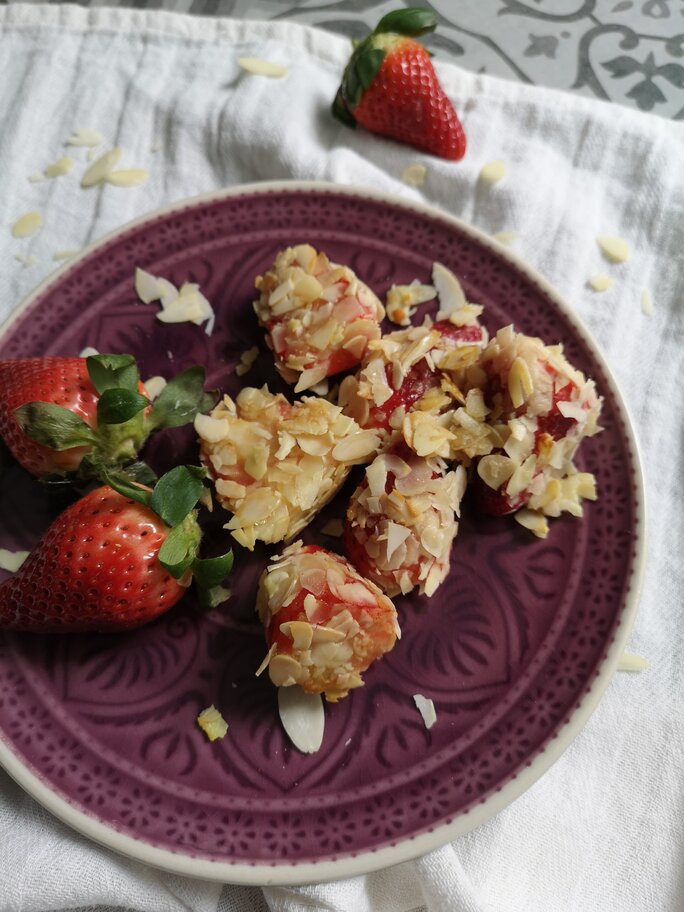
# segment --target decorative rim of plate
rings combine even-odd
[[[117,831],[68,803],[20,760],[0,737],[0,764],[24,790],[64,823],[96,842],[123,855],[173,873],[217,882],[264,886],[316,883],[364,874],[413,859],[441,847],[492,818],[531,787],[549,769],[579,733],[598,704],[617,667],[636,616],[642,585],[646,551],[646,504],[640,453],[629,412],[606,361],[587,329],[553,286],[522,258],[484,232],[429,204],[358,185],[338,185],[327,182],[292,180],[243,184],[190,197],[157,209],[126,223],[85,247],[78,255],[51,273],[23,301],[0,326],[0,338],[45,291],[105,245],[148,222],[201,205],[236,196],[262,195],[283,192],[324,193],[355,196],[418,212],[458,229],[512,264],[547,295],[572,326],[601,367],[624,422],[625,439],[631,451],[634,466],[637,527],[631,583],[620,619],[598,668],[572,712],[556,732],[520,772],[482,802],[449,822],[390,846],[330,860],[301,863],[232,864],[163,849]]]

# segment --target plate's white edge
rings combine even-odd
[[[131,229],[167,213],[230,196],[293,190],[340,193],[369,198],[415,210],[453,225],[503,256],[540,286],[577,330],[602,368],[622,415],[635,466],[637,531],[634,571],[623,615],[599,670],[575,711],[541,752],[511,780],[485,800],[451,822],[392,846],[334,860],[314,863],[254,864],[232,864],[175,853],[129,837],[75,808],[45,785],[0,738],[0,764],[33,797],[60,819],[94,841],[134,859],[178,874],[220,882],[260,885],[296,885],[351,877],[410,860],[442,846],[485,822],[530,788],[555,762],[578,734],[595,708],[612,677],[628,639],[637,610],[644,572],[646,507],[640,454],[629,413],[610,370],[596,344],[582,323],[551,285],[527,263],[488,235],[450,215],[424,203],[360,186],[340,186],[324,182],[277,181],[240,185],[178,201],[127,223],[84,248],[76,257],[53,272],[31,293],[0,327],[0,337],[45,290],[98,248]]]

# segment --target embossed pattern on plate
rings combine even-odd
[[[600,501],[587,507],[584,520],[553,520],[548,540],[537,540],[510,520],[478,517],[466,500],[449,578],[432,599],[397,598],[403,636],[395,649],[366,674],[366,686],[327,711],[325,738],[319,754],[305,757],[290,747],[278,722],[275,688],[253,674],[266,649],[253,610],[256,581],[272,549],[260,548],[252,555],[237,547],[232,599],[221,608],[202,615],[189,595],[172,612],[141,630],[118,636],[0,637],[0,762],[35,776],[37,797],[57,796],[53,809],[69,819],[68,806],[93,823],[90,835],[121,848],[113,833],[134,839],[145,859],[168,867],[175,856],[182,871],[223,879],[297,881],[297,870],[307,870],[307,879],[340,876],[388,863],[387,847],[402,846],[395,860],[418,854],[478,823],[524,787],[550,744],[570,741],[578,706],[598,700],[596,683],[614,657],[634,608],[642,530],[639,467],[623,406],[590,342],[544,284],[481,236],[433,211],[376,196],[327,188],[278,185],[188,202],[122,230],[88,252],[40,290],[0,339],[0,357],[77,353],[85,346],[137,355],[143,376],[166,375],[196,363],[206,364],[209,384],[234,394],[241,385],[267,382],[282,390],[252,312],[254,278],[283,246],[307,240],[350,266],[382,296],[390,284],[428,278],[435,259],[458,274],[470,299],[483,304],[489,330],[513,321],[518,329],[564,345],[570,360],[594,378],[605,399],[604,432],[586,443],[578,463],[597,475]],[[58,508],[3,452],[0,479],[0,547],[31,548]],[[197,281],[217,311],[216,331],[209,338],[199,326],[159,324],[155,306],[137,303],[132,276],[137,264],[174,282]],[[147,449],[157,469],[197,457],[191,431],[160,434]],[[214,702],[231,724],[227,738],[209,745],[194,723],[197,713]],[[318,531],[329,518],[343,513],[354,479],[303,536],[337,549],[339,542]],[[434,698],[438,722],[428,733],[411,698],[418,692]],[[260,359],[243,379],[232,373],[242,351],[259,344]],[[215,512],[208,530],[217,547],[228,539]]]

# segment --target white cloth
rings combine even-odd
[[[68,831],[0,773],[0,912],[43,912],[84,906],[154,912],[348,910],[352,912],[407,912],[412,909],[514,912],[674,912],[682,909],[684,836],[684,654],[682,481],[684,292],[684,133],[683,126],[587,99],[477,76],[437,62],[443,84],[462,112],[470,149],[462,164],[443,162],[336,124],[327,113],[349,49],[344,39],[290,24],[205,20],[154,12],[15,5],[0,8],[0,316],[6,316],[52,267],[54,250],[76,247],[161,204],[230,184],[268,178],[312,178],[365,185],[432,202],[488,232],[517,231],[516,248],[570,300],[600,343],[631,410],[642,447],[650,509],[650,551],[641,606],[630,646],[652,662],[643,675],[617,675],[584,730],[556,764],[530,790],[490,822],[422,860],[342,883],[295,889],[248,889],[181,880],[126,860]],[[74,174],[39,184],[26,179],[65,153],[64,140],[74,128],[91,126],[125,150],[121,167],[150,167],[150,183],[134,189],[106,187],[83,193]],[[260,56],[290,68],[282,81],[241,75],[236,56]],[[602,258],[594,238],[600,233],[626,237],[633,253],[626,264],[609,267]],[[35,208],[43,212],[45,228],[31,240],[13,240],[8,228],[19,215]],[[507,163],[507,178],[493,189],[476,181],[481,165],[495,158]],[[406,188],[398,179],[406,165],[419,160],[428,165],[427,181],[420,190]],[[584,284],[597,272],[615,276],[615,288],[601,296]],[[639,300],[644,287],[653,294],[653,316],[643,315]],[[26,269],[14,259],[17,252],[36,256],[36,265]],[[86,153],[75,149],[79,172]]]

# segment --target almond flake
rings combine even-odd
[[[479,174],[479,180],[489,185],[493,185],[502,180],[506,173],[506,166],[504,162],[499,160],[494,160],[484,165]]]
[[[239,363],[236,366],[235,371],[236,375],[241,376],[248,372],[257,358],[259,353],[258,347],[254,346],[241,354]]]
[[[15,255],[15,260],[19,262],[24,268],[29,268],[33,266],[37,263],[37,257],[23,253],[19,253]]]
[[[64,156],[54,163],[49,165],[45,168],[44,173],[47,178],[55,178],[59,176],[62,176],[70,172],[74,164],[74,160],[70,157]]]
[[[512,404],[515,409],[519,408],[527,401],[534,389],[532,377],[527,362],[519,356],[514,359],[509,371],[508,382],[507,387]]]
[[[390,321],[403,326],[409,326],[413,313],[418,305],[434,299],[436,295],[436,289],[432,286],[420,284],[418,280],[414,280],[410,285],[393,285],[389,290],[386,297],[386,315]]]
[[[547,518],[544,515],[535,511],[528,509],[522,509],[517,511],[514,515],[515,520],[523,527],[533,532],[533,534],[539,538],[546,538],[549,530]]]
[[[592,277],[587,281],[587,285],[595,292],[604,292],[610,289],[614,284],[614,280],[612,277],[604,275],[597,275]]]
[[[644,289],[641,294],[640,302],[641,304],[641,309],[644,315],[651,316],[653,312],[653,303],[652,298],[650,292],[646,289]]]
[[[85,172],[81,179],[81,188],[88,188],[104,182],[121,158],[122,152],[120,148],[116,147],[95,160]]]
[[[640,656],[626,652],[624,652],[618,663],[617,668],[618,671],[633,672],[639,672],[647,670],[650,668],[650,663],[644,658]]]
[[[513,242],[517,239],[517,233],[512,231],[503,231],[492,234],[493,238],[501,243],[505,244],[509,244]]]
[[[287,687],[296,683],[301,671],[301,666],[299,662],[291,656],[284,654],[275,654],[268,665],[270,680],[278,687]]]
[[[427,169],[425,165],[418,163],[413,163],[404,168],[401,175],[401,181],[409,186],[416,187],[423,186],[427,173]]]
[[[228,725],[221,714],[215,706],[211,705],[205,709],[198,715],[196,720],[198,725],[205,733],[208,739],[212,742],[225,736],[228,730]]]
[[[14,222],[11,228],[11,233],[14,238],[25,238],[33,236],[39,231],[43,224],[43,219],[41,213],[37,211],[31,211],[26,213]]]
[[[426,729],[430,729],[436,722],[437,718],[433,700],[420,694],[414,694],[413,698],[416,706],[421,715]]]
[[[437,315],[438,320],[444,319],[467,305],[467,300],[461,284],[453,273],[441,263],[435,262],[433,266],[432,277],[440,303],[440,309]]]
[[[19,569],[28,557],[30,552],[26,551],[11,551],[4,548],[0,548],[0,569],[13,573]]]
[[[278,691],[278,708],[281,721],[286,732],[295,747],[303,753],[310,754],[318,751],[322,743],[325,725],[325,715],[322,698],[320,694],[305,693],[300,687],[280,687]]]
[[[603,254],[610,262],[617,263],[625,262],[629,257],[629,247],[626,241],[618,237],[601,235],[597,237],[597,242]]]
[[[153,401],[159,396],[161,392],[167,384],[166,378],[156,375],[143,382],[145,389],[150,400]]]
[[[146,182],[149,178],[149,172],[145,169],[128,169],[124,170],[110,171],[106,174],[105,180],[112,185],[124,187],[128,187],[140,185]]]
[[[252,57],[241,57],[236,60],[242,69],[251,74],[265,76],[271,78],[281,78],[288,73],[288,69],[281,65],[270,62],[260,58]]]
[[[81,251],[78,249],[61,249],[63,250],[58,250],[53,253],[53,261],[59,261],[69,259],[78,254]]]
[[[277,644],[273,643],[255,673],[255,676],[260,676],[263,672],[268,666],[271,660],[275,654],[277,649]]]
[[[71,146],[93,148],[103,143],[104,137],[96,130],[88,128],[79,128],[66,140],[65,144]]]
[[[79,353],[79,357],[84,358],[96,355],[100,353],[97,349],[91,346],[85,346]]]

